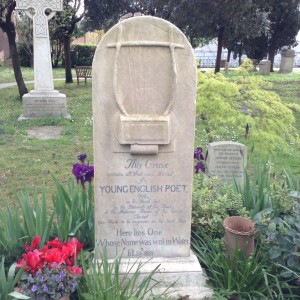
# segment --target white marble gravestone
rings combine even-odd
[[[48,20],[54,16],[57,11],[62,11],[62,0],[16,0],[16,9],[25,11],[26,15],[33,19],[33,35],[34,57],[34,90],[30,91],[30,93],[24,95],[22,99],[23,107],[23,115],[18,119],[41,118],[51,116],[71,117],[67,114],[66,95],[60,93],[56,90],[54,90],[52,70],[48,24]],[[47,17],[46,10],[52,11]]]
[[[240,184],[244,184],[244,169],[247,164],[247,147],[240,143],[228,141],[222,141],[220,142],[213,142],[209,144],[207,149],[208,153],[206,161],[206,172],[208,176],[217,176],[221,183],[234,183],[235,178]]]
[[[159,279],[164,284],[168,285],[180,277],[175,289],[180,294],[191,295],[190,299],[202,299],[209,294],[204,287],[204,278],[199,263],[190,250],[192,189],[195,116],[196,81],[196,66],[192,48],[183,33],[169,22],[157,18],[144,16],[127,19],[121,22],[108,31],[97,47],[93,63],[93,96],[95,191],[95,256],[100,259],[102,250],[106,246],[110,258],[123,251],[124,267],[128,267],[125,259],[134,261],[138,258],[146,259],[153,258],[144,268],[146,273],[160,263],[162,272]]]

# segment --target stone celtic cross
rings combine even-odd
[[[56,11],[62,11],[62,0],[16,0],[16,9],[25,11],[26,15],[33,19],[34,53],[34,64],[35,86],[35,91],[49,91],[54,90],[53,81],[50,47],[48,24],[48,20],[52,18],[55,15]],[[50,13],[47,17],[46,10],[50,10]],[[32,14],[31,8],[35,12]]]

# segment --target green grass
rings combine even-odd
[[[64,185],[72,176],[72,166],[77,160],[77,155],[82,152],[86,152],[91,163],[93,163],[92,119],[92,101],[91,80],[86,86],[82,84],[78,86],[75,79],[73,84],[66,84],[62,81],[55,81],[55,88],[67,95],[68,111],[71,115],[72,120],[49,118],[40,120],[16,121],[23,111],[16,86],[0,90],[0,147],[1,151],[0,162],[0,206],[9,203],[15,202],[14,192],[21,192],[26,185],[31,190],[36,187],[40,193],[44,184],[49,199],[56,188],[51,175],[57,176]],[[279,74],[275,73],[265,78],[274,82],[273,90],[280,94],[282,101],[293,103],[299,103],[300,93],[300,73],[294,72],[290,74]],[[284,153],[279,150],[271,160],[276,166],[291,168],[292,172],[300,177],[300,150],[291,144],[289,153]],[[58,139],[46,140],[30,139],[27,135],[28,128],[46,125],[55,125],[63,127],[63,136]],[[13,81],[12,69],[0,67],[0,81]],[[24,68],[24,78],[29,79],[34,78],[32,69]],[[300,134],[300,112],[295,112],[296,124]],[[54,70],[54,77],[65,76],[62,69]],[[232,70],[228,76],[234,80],[235,75]],[[30,84],[26,87],[31,90],[34,86]]]
[[[6,83],[15,82],[15,79],[13,69],[9,67],[0,66],[0,84],[2,83]],[[21,67],[23,78],[25,81],[32,80],[34,79],[33,70],[32,68]],[[53,78],[65,78],[65,70],[62,68],[57,68],[53,69]],[[73,80],[76,79],[75,76],[75,70],[72,70]]]
[[[44,184],[45,186],[48,198],[55,190],[55,186],[51,175],[56,176],[62,183],[66,183],[72,176],[72,166],[77,160],[77,155],[82,152],[87,152],[89,161],[93,162],[92,137],[91,81],[87,85],[67,84],[60,82],[55,82],[55,88],[67,95],[68,111],[71,114],[72,120],[50,118],[39,120],[29,120],[20,122],[16,121],[22,112],[22,106],[18,96],[18,92],[16,87],[9,88],[0,90],[1,95],[0,100],[0,146],[1,150],[0,163],[0,205],[16,201],[15,200],[14,192],[21,192],[26,185],[31,190],[36,187],[40,193]],[[55,125],[63,127],[63,136],[57,139],[47,140],[32,139],[28,138],[27,132],[30,127]],[[28,89],[32,89],[33,85],[27,85]]]

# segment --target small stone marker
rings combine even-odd
[[[180,278],[175,287],[174,294],[191,295],[191,299],[202,299],[209,294],[204,287],[205,280],[196,257],[190,252],[191,216],[196,88],[196,68],[193,50],[183,33],[169,22],[153,17],[143,16],[124,20],[109,30],[98,45],[93,62],[93,97],[95,188],[95,254],[100,260],[102,251],[105,246],[111,259],[123,251],[123,261],[126,269],[129,258],[132,263],[139,257],[146,260],[153,258],[146,265],[145,274],[161,263],[160,281],[167,286]]]
[[[62,0],[16,0],[16,10],[24,10],[27,16],[33,20],[33,34],[34,56],[34,90],[30,91],[30,93],[24,95],[22,100],[23,104],[23,114],[19,119],[19,120],[31,118],[41,118],[51,116],[57,116],[70,117],[67,111],[66,100],[66,96],[54,90],[52,70],[48,24],[48,20],[54,16],[57,11],[62,11]],[[51,10],[50,15],[46,15],[46,10]]]
[[[225,63],[225,66],[224,70],[225,74],[228,74],[229,70],[229,63],[227,60]]]
[[[259,64],[259,73],[262,75],[270,75],[271,61],[267,60],[261,60]]]
[[[244,169],[247,164],[247,148],[244,144],[228,141],[223,141],[221,142],[215,142],[209,143],[208,148],[208,154],[206,162],[208,176],[217,176],[220,182],[223,183],[227,182],[230,183],[234,183],[235,178],[240,184],[244,184]]]
[[[281,59],[280,68],[279,72],[282,73],[289,73],[293,71],[295,54],[295,50],[291,49],[286,49],[281,51]]]

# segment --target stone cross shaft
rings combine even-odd
[[[48,20],[54,16],[56,11],[62,11],[62,0],[16,0],[16,9],[25,11],[26,15],[33,19],[33,33],[34,41],[33,39],[34,49],[34,71],[35,91],[50,91],[54,90],[52,70],[51,55],[49,36],[48,24]],[[48,9],[52,12],[47,16],[45,12]],[[34,9],[34,14],[31,13],[30,9]]]

